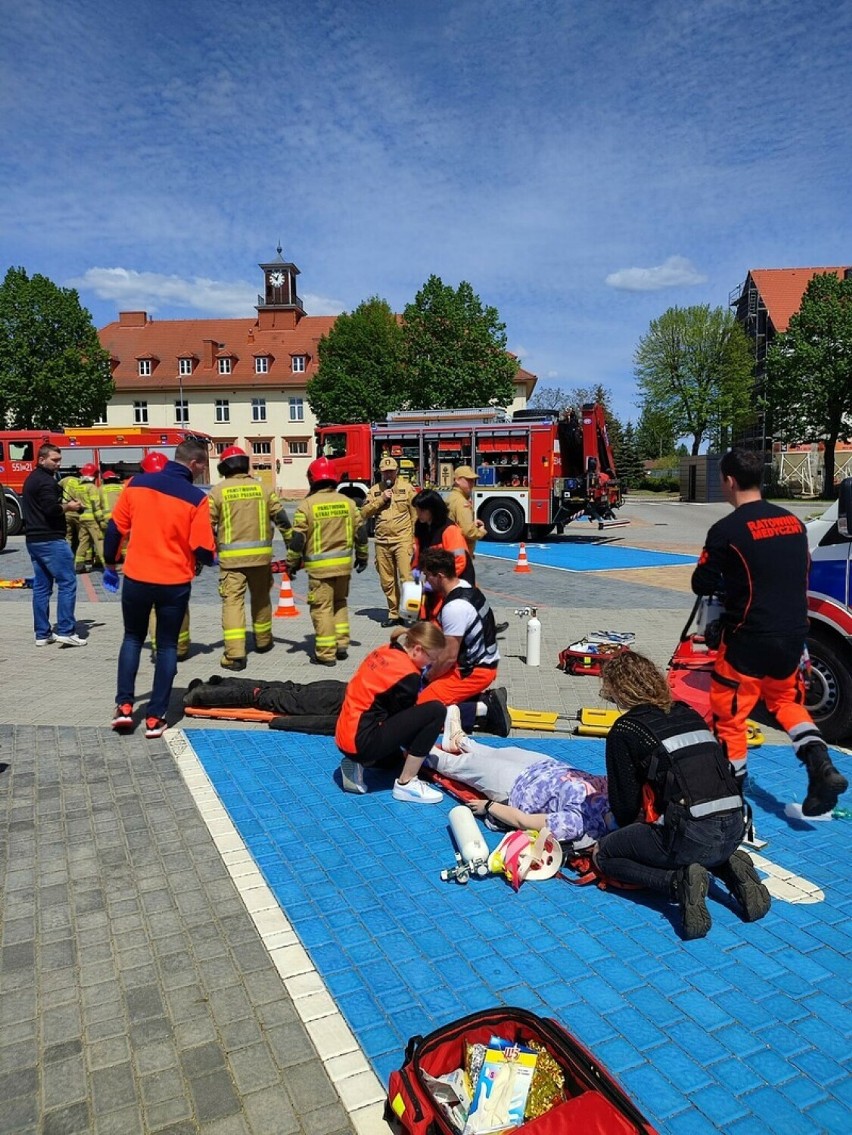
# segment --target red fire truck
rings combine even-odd
[[[34,430],[0,430],[0,471],[9,535],[18,535],[23,529],[23,517],[19,494],[26,478],[35,466],[39,447],[44,443],[50,443],[60,449],[63,458],[58,476],[63,477],[89,463],[95,464],[102,473],[110,469],[125,478],[139,471],[141,458],[150,450],[160,451],[173,458],[176,446],[186,439],[198,439],[210,446],[210,436],[181,429],[162,429],[140,426],[113,428],[95,426],[56,431]],[[209,472],[203,479],[209,482]]]
[[[584,404],[580,417],[573,413],[561,416],[558,411],[522,410],[510,416],[500,408],[397,412],[382,423],[320,426],[316,432],[317,452],[330,458],[340,476],[339,490],[360,503],[377,478],[381,456],[392,455],[417,486],[450,490],[455,466],[468,465],[477,469],[478,479],[473,499],[475,511],[491,540],[513,542],[529,537],[538,540],[583,516],[603,527],[627,522],[615,519],[615,511],[623,502],[601,405]]]

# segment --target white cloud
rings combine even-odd
[[[621,290],[641,292],[662,290],[666,288],[697,285],[707,282],[707,277],[699,272],[689,259],[679,256],[671,256],[663,264],[648,268],[633,267],[619,270],[607,276],[604,281],[608,286]]]
[[[151,272],[139,272],[131,269],[92,267],[79,277],[67,281],[67,285],[95,295],[100,299],[110,301],[123,310],[140,308],[155,314],[160,308],[184,308],[210,316],[225,318],[250,317],[257,302],[257,286],[244,282],[225,282],[202,277],[187,278]],[[315,315],[336,314],[343,310],[343,304],[336,300],[307,293],[302,299],[307,313]]]

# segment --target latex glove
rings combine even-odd
[[[412,577],[414,582],[416,583],[420,582],[421,576],[420,568],[414,568],[412,573]]]
[[[105,590],[111,593],[117,593],[119,590],[119,576],[115,568],[106,567],[103,572],[102,577],[102,583]]]
[[[360,562],[356,561],[355,566],[355,571],[359,574],[366,570],[368,563],[367,561],[362,561]]]

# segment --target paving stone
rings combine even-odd
[[[95,1118],[93,1131],[95,1135],[145,1135],[145,1124],[142,1116],[135,1106],[106,1113]]]
[[[268,1089],[258,1092],[244,1095],[242,1100],[243,1108],[253,1132],[257,1135],[267,1135],[273,1131],[277,1135],[292,1135],[303,1130],[289,1099],[281,1089]]]
[[[109,1038],[89,1042],[86,1046],[86,1055],[89,1068],[93,1070],[127,1063],[131,1056],[130,1046],[127,1037],[123,1035],[116,1035]]]
[[[45,1047],[42,1057],[43,1063],[48,1064],[66,1059],[69,1057],[82,1053],[82,1042],[80,1038],[75,1039],[50,1046]]]
[[[152,1044],[167,1041],[172,1041],[174,1037],[173,1028],[170,1020],[166,1017],[153,1017],[134,1023],[129,1029],[129,1040],[134,1049],[146,1047]]]
[[[229,1076],[224,1070],[191,1079],[190,1084],[196,1113],[201,1124],[239,1113],[241,1105]]]
[[[136,1096],[132,1071],[129,1062],[93,1070],[91,1075],[93,1107],[97,1113],[119,1109],[136,1101]]]
[[[7,1099],[32,1095],[38,1091],[38,1069],[33,1066],[18,1068],[0,1075],[0,1101]]]
[[[290,1069],[286,1078],[286,1087],[293,1101],[296,1113],[301,1116],[319,1108],[339,1104],[339,1099],[323,1066],[317,1060],[311,1060]]]
[[[268,1087],[280,1082],[280,1074],[264,1044],[258,1044],[229,1053],[229,1063],[238,1092],[242,1095]]]
[[[342,1106],[338,1103],[324,1106],[315,1110],[304,1113],[301,1117],[302,1128],[306,1135],[349,1135],[352,1129],[351,1123],[347,1114]]]
[[[76,1101],[85,1099],[87,1095],[87,1084],[83,1057],[80,1053],[65,1059],[46,1064],[42,1067],[42,1092],[45,1106],[48,1110],[61,1106],[66,1106]]]
[[[140,1077],[141,1092],[145,1108],[150,1109],[154,1105],[175,1099],[185,1102],[185,1083],[177,1067],[170,1067]],[[182,1118],[189,1112],[178,1109],[180,1113],[173,1118]]]
[[[89,1104],[85,1100],[47,1112],[43,1117],[41,1129],[42,1135],[85,1135],[92,1130],[92,1124]]]
[[[213,1041],[193,1048],[183,1049],[179,1052],[179,1057],[184,1076],[188,1079],[197,1078],[206,1074],[218,1071],[224,1071],[225,1059],[224,1054],[220,1046]]]

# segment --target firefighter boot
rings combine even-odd
[[[826,745],[821,741],[812,741],[797,751],[797,757],[806,767],[808,774],[808,792],[802,804],[802,813],[806,816],[816,816],[825,814],[833,810],[837,803],[839,796],[848,789],[848,781],[833,765]]]
[[[767,913],[771,904],[771,898],[768,890],[762,882],[748,854],[738,849],[727,862],[711,869],[713,875],[725,885],[738,904],[744,921],[749,922],[757,921]]]

